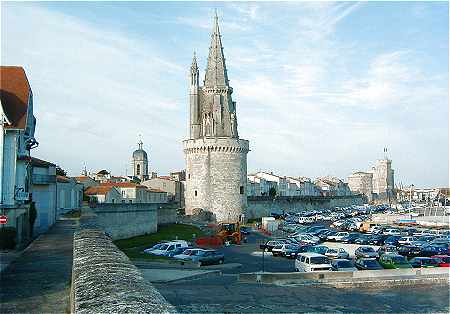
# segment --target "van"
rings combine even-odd
[[[163,243],[158,249],[151,251],[150,250],[150,254],[161,256],[167,255],[171,252],[175,251],[176,249],[183,248],[188,248],[189,246],[187,242],[183,240],[176,240],[178,241],[174,241]]]
[[[295,270],[298,272],[306,272],[325,271],[329,271],[332,267],[330,259],[324,255],[319,254],[315,253],[302,253],[297,255],[295,262]]]

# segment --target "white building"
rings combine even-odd
[[[364,194],[370,203],[373,199],[373,173],[363,172],[356,172],[354,173],[348,177],[348,183],[349,187],[352,192],[357,193]]]
[[[83,185],[79,183],[76,179],[63,176],[57,176],[57,216],[68,212],[72,210],[80,209],[82,205],[83,195]]]
[[[30,150],[38,145],[34,137],[36,122],[33,112],[33,95],[23,67],[0,66],[0,73],[0,189],[0,212],[8,217],[7,227],[15,227],[17,236],[15,241],[19,243],[28,239],[30,230],[29,226],[30,174]]]
[[[88,197],[90,202],[107,203],[120,203],[122,200],[121,194],[119,190],[115,187],[113,186],[92,186],[87,188],[84,192],[84,194]]]
[[[167,193],[168,201],[177,203],[181,208],[184,204],[184,187],[181,181],[176,180],[180,176],[159,176],[161,177],[152,178],[141,183],[142,185],[154,190],[159,190]]]
[[[147,188],[146,186],[133,183],[123,182],[109,182],[99,185],[102,186],[112,186],[116,188],[120,192],[121,198],[121,203],[167,203],[168,201],[167,192],[157,189]]]
[[[36,219],[33,228],[33,236],[46,232],[56,221],[57,217],[56,188],[57,190],[56,181],[56,165],[46,161],[35,158],[31,158],[32,173],[31,180],[32,183],[31,188],[31,198],[35,205],[36,211]]]
[[[352,195],[352,193],[348,186],[348,184],[343,182],[343,181],[338,178],[330,176],[326,176],[328,177],[317,178],[314,184],[319,187],[322,191],[322,195],[327,196],[343,196]]]

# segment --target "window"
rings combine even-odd
[[[132,203],[132,200],[129,200],[129,203]]]
[[[188,179],[190,179],[190,174],[188,174]]]
[[[112,203],[115,203],[115,199],[112,199]]]
[[[244,186],[240,186],[240,193],[241,195],[244,194]]]
[[[194,193],[195,196],[197,196],[197,190],[195,190]]]
[[[136,167],[136,175],[140,175],[140,165],[139,163]]]

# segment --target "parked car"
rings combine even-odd
[[[336,248],[338,249],[332,248],[328,248],[328,250],[323,254],[326,256],[333,259],[337,258],[338,259],[348,259],[349,257],[349,253],[342,248]]]
[[[428,257],[430,256],[437,255],[446,255],[450,254],[449,246],[448,246],[445,244],[430,244],[421,248],[421,255]]]
[[[383,269],[383,268],[377,260],[373,258],[360,258],[356,260],[355,265],[357,269],[362,270],[378,270]]]
[[[260,249],[261,249],[267,252],[271,252],[274,247],[285,244],[288,241],[282,240],[272,240],[267,242],[263,244],[260,244]]]
[[[409,262],[412,266],[414,268],[426,268],[439,267],[439,265],[437,260],[430,257],[413,257]]]
[[[164,255],[165,256],[172,257],[176,255],[182,254],[186,249],[192,249],[192,247],[184,248],[185,247],[182,247],[178,248],[174,249],[176,250],[166,252]]]
[[[412,268],[412,267],[408,262],[405,257],[397,254],[383,254],[379,259],[379,263],[386,269],[393,269],[408,268]]]
[[[418,247],[422,247],[427,245],[436,238],[433,236],[428,235],[426,236],[417,237],[415,238],[417,239],[410,244]]]
[[[401,235],[401,231],[399,229],[393,228],[388,228],[383,231],[383,233],[384,235],[399,236]]]
[[[343,238],[342,239],[340,242],[345,243],[354,243],[355,240],[360,237],[359,233],[352,233]]]
[[[198,252],[200,253],[194,256],[193,255],[192,261],[195,263],[199,266],[217,264],[223,264],[224,262],[224,254],[220,252],[213,250],[203,250],[205,251]]]
[[[158,243],[151,247],[146,249],[142,252],[147,253],[148,253],[148,254],[152,252],[154,250],[156,250],[160,248],[164,243]]]
[[[302,243],[308,244],[312,244],[314,245],[319,243],[320,241],[320,239],[318,237],[307,234],[299,234],[294,237],[293,237],[297,242]]]
[[[357,271],[357,269],[354,264],[353,261],[346,259],[333,259],[331,263],[332,267],[332,271],[348,271],[350,272]]]
[[[315,246],[311,246],[308,248],[307,248],[306,252],[310,252],[319,254],[323,255],[327,252],[328,248],[328,247],[321,245],[317,245]]]
[[[187,242],[183,240],[176,240],[178,241],[173,241],[164,243],[159,247],[156,249],[149,252],[149,253],[154,255],[163,256],[169,253],[170,252],[174,251],[179,248],[188,248],[188,246],[189,246]]]
[[[450,267],[450,256],[446,255],[434,255],[430,257],[433,258],[438,262],[439,267]]]
[[[394,235],[395,236],[389,236],[389,237],[385,239],[384,244],[387,245],[394,245],[394,246],[398,245],[398,241],[401,237],[402,236],[398,236]]]
[[[180,260],[184,260],[189,261],[187,260],[192,260],[192,258],[198,254],[200,254],[200,252],[205,251],[205,249],[195,248],[191,249],[186,249],[182,254],[174,255],[173,257],[176,259]]]
[[[326,271],[331,270],[331,266],[330,259],[323,255],[315,253],[302,253],[297,256],[295,263],[295,267],[296,271],[303,272]]]
[[[377,252],[379,256],[384,255],[382,254],[386,254],[393,253],[398,254],[398,250],[396,246],[388,245],[384,245],[379,248],[378,248]]]
[[[421,248],[416,246],[410,245],[405,245],[397,248],[398,255],[399,254],[408,257],[413,257],[420,256],[421,254]]]
[[[370,238],[369,239],[369,244],[372,245],[382,245],[384,244],[384,240],[389,236],[385,236],[380,234],[372,234]]]
[[[397,244],[404,245],[408,245],[412,243],[412,242],[416,240],[416,238],[412,236],[404,236],[400,238],[399,238],[397,242],[399,243]]]
[[[363,245],[368,245],[370,242],[371,236],[369,235],[361,235],[353,241],[355,242],[353,243]]]
[[[374,248],[367,246],[361,246],[355,250],[355,257],[358,258],[374,258],[378,257],[378,253],[374,250]]]
[[[298,254],[307,252],[307,250],[312,246],[308,245],[294,245],[293,247],[288,250],[287,251],[285,256],[288,258],[296,258]]]
[[[294,252],[298,251],[300,246],[296,244],[289,243],[285,243],[281,245],[278,245],[271,250],[273,256],[290,256],[291,253]]]
[[[338,232],[335,234],[333,234],[327,237],[327,240],[330,241],[340,241],[345,237],[349,235],[349,233],[347,232]]]
[[[326,241],[328,237],[328,236],[335,235],[337,232],[333,230],[327,229],[329,230],[324,230],[324,231],[317,235],[321,241]]]

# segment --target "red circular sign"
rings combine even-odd
[[[4,215],[1,215],[0,218],[0,224],[6,224],[8,221],[8,217]]]

